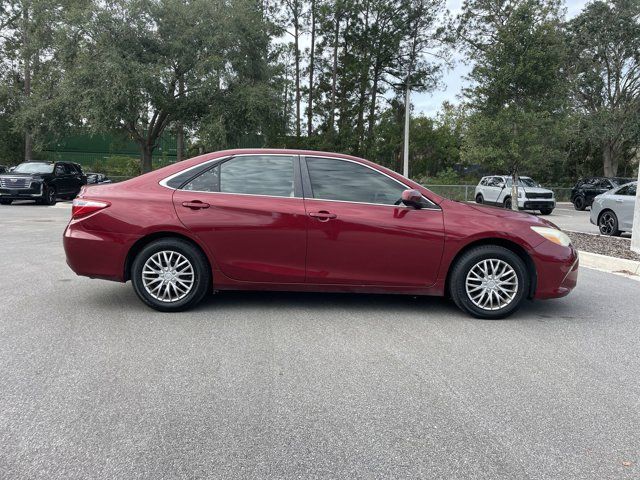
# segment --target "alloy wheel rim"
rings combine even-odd
[[[601,216],[600,221],[600,229],[603,234],[609,235],[613,232],[614,228],[615,220],[612,214],[607,212]]]
[[[492,258],[482,260],[477,263],[471,268],[467,274],[465,283],[467,296],[475,306],[483,310],[494,311],[502,309],[509,305],[516,297],[518,290],[518,278],[516,273],[512,266],[506,262],[499,259]]]
[[[169,250],[164,250],[156,253],[149,257],[143,266],[142,271],[142,279],[145,290],[155,299],[159,301],[169,303],[176,302],[184,298],[192,291],[195,280],[195,273],[192,264],[185,256],[178,252]]]

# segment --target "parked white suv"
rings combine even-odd
[[[523,210],[538,210],[544,215],[550,215],[555,207],[555,200],[553,191],[541,187],[539,184],[529,177],[519,177],[517,207]],[[476,203],[502,206],[509,209],[512,207],[511,191],[512,183],[512,176],[487,176],[482,178],[475,190],[475,199]]]

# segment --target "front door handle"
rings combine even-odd
[[[186,201],[182,203],[182,206],[189,208],[193,210],[204,209],[210,208],[210,204],[196,200],[188,202]]]
[[[328,220],[337,218],[337,214],[331,213],[327,211],[321,210],[323,211],[314,212],[310,212],[309,215],[310,217],[315,218],[320,221],[328,221]]]

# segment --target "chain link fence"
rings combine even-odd
[[[474,201],[475,197],[475,185],[466,184],[468,185],[425,185],[425,187],[437,194],[449,199],[461,201]],[[554,192],[556,201],[563,202],[570,202],[571,188],[565,187],[544,187]],[[114,183],[121,182],[133,178],[128,176],[109,176],[108,178]]]
[[[476,185],[425,185],[425,187],[437,194],[449,199],[461,201],[473,201],[475,198],[475,189]],[[571,192],[571,188],[565,187],[544,187],[554,192],[556,201],[562,202],[566,202],[570,201]]]

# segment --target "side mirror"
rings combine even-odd
[[[505,187],[505,183],[503,182],[499,182],[497,186],[500,188],[504,188]]]
[[[423,206],[421,193],[417,190],[413,189],[407,189],[402,192],[401,200],[403,204],[419,209]]]

